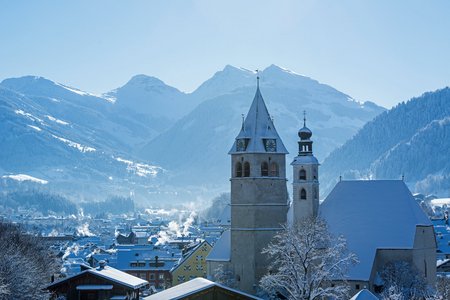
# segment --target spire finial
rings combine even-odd
[[[304,119],[303,117],[304,123],[304,127],[306,127],[306,110],[303,111]]]
[[[244,130],[244,119],[245,115],[243,114],[241,114],[242,118],[242,130]]]
[[[259,69],[254,70],[256,71],[257,77],[257,89],[259,89],[259,82],[260,78],[259,73],[260,72]]]

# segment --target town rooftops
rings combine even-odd
[[[213,248],[209,254],[206,258],[206,261],[230,261],[231,259],[231,237],[230,230],[225,230],[222,234],[220,238],[218,239]]]
[[[77,274],[63,279],[59,281],[53,283],[47,286],[47,290],[53,287],[61,284],[83,275],[87,273],[107,280],[132,289],[135,290],[145,286],[149,284],[149,282],[116,269],[108,266],[102,266],[104,267],[93,268],[89,268]]]
[[[404,182],[400,180],[367,180],[365,181],[340,181],[320,206],[320,216],[327,221],[330,231],[336,235],[342,235],[346,238],[348,249],[357,255],[360,262],[349,269],[348,279],[355,280],[369,280],[377,249],[413,249],[416,226],[432,226],[432,224],[414,199]]]
[[[151,300],[155,299],[162,300],[167,300],[188,299],[188,297],[197,293],[202,292],[209,289],[218,288],[233,293],[231,294],[240,295],[239,299],[254,299],[258,300],[262,299],[245,293],[222,285],[208,280],[203,278],[198,277],[189,281],[155,294],[143,299],[147,300]]]

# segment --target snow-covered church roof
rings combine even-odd
[[[227,230],[222,233],[221,237],[217,241],[207,257],[206,258],[207,261],[230,261],[231,259],[231,234],[230,230]]]
[[[245,151],[238,151],[235,141],[228,154],[231,154],[243,152],[250,153],[266,153],[266,149],[264,144],[264,140],[271,139],[276,140],[276,151],[273,153],[289,154],[276,130],[271,117],[266,106],[260,91],[259,83],[252,103],[248,113],[242,125],[241,130],[235,140],[242,139],[249,139]]]
[[[368,181],[343,181],[339,182],[325,200],[320,207],[320,216],[326,220],[332,233],[336,235],[343,235],[347,240],[348,249],[357,255],[360,262],[349,269],[348,279],[357,280],[369,280],[377,249],[412,249],[417,225],[432,226],[431,222],[420,208],[403,181],[399,180],[372,180]]]

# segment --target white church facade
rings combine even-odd
[[[313,154],[312,132],[306,126],[306,119],[298,134],[300,140],[298,154],[291,163],[293,172],[292,193],[292,201],[289,201],[286,173],[286,158],[287,150],[276,130],[260,91],[258,82],[256,93],[248,113],[229,153],[231,157],[231,228],[222,235],[207,258],[207,275],[212,278],[216,269],[220,266],[232,275],[236,288],[248,293],[256,294],[260,277],[266,274],[269,261],[261,252],[269,243],[277,231],[281,230],[283,224],[295,222],[308,216],[319,216],[327,222],[330,230],[333,234],[342,235],[347,239],[348,248],[358,256],[360,263],[350,269],[347,280],[351,283],[352,295],[365,288],[374,291],[380,288],[378,272],[386,263],[400,260],[410,262],[421,272],[430,284],[434,284],[436,275],[436,246],[433,227],[430,221],[421,210],[402,180],[340,181],[319,207],[319,163]]]

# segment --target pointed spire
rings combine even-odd
[[[244,130],[244,125],[245,115],[243,114],[241,114],[242,118],[242,125],[241,130],[244,131],[245,129]]]
[[[303,111],[304,119],[303,117],[304,123],[304,127],[306,127],[306,110]]]

